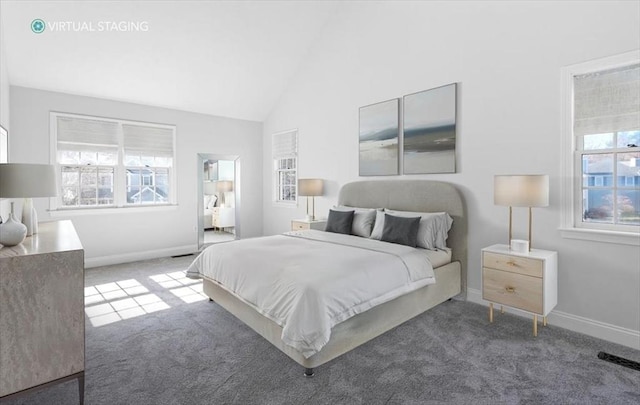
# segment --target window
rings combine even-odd
[[[60,195],[54,207],[62,209],[115,207],[168,204],[173,202],[173,181],[174,141],[175,127],[171,126],[58,113],[52,113],[53,146],[60,175]]]
[[[563,212],[563,232],[563,236],[606,241],[638,244],[640,225],[640,51],[565,68],[563,73],[565,102],[564,144],[568,163],[564,166],[567,181],[564,185]],[[578,237],[579,231],[583,231],[583,235]],[[589,236],[584,237],[586,231]]]
[[[292,130],[272,135],[272,150],[274,166],[274,199],[276,203],[288,203],[290,204],[297,203],[297,130]]]

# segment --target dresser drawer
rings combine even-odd
[[[501,270],[514,273],[536,277],[543,277],[543,266],[544,264],[542,260],[510,255],[505,255],[489,252],[483,252],[483,267]]]
[[[310,229],[310,223],[306,222],[296,221],[292,221],[291,225],[291,229],[295,231],[296,230],[306,230]]]
[[[483,267],[483,299],[493,302],[498,302],[505,305],[531,312],[539,314],[543,313],[543,279],[526,275]]]

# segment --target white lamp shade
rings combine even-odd
[[[233,190],[233,182],[231,181],[218,181],[216,184],[216,188],[218,192],[228,192]]]
[[[209,181],[204,183],[204,194],[207,195],[214,195],[217,191],[216,187],[216,183],[214,182]]]
[[[298,179],[298,195],[303,196],[323,196],[323,179]]]
[[[503,206],[526,207],[545,207],[549,205],[549,180],[548,175],[496,175],[494,178],[494,204]]]
[[[21,198],[44,197],[52,197],[57,195],[57,187],[55,166],[43,164],[34,164],[8,163],[6,164],[0,164],[0,198]]]

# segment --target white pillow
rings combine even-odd
[[[443,249],[447,249],[446,241],[448,237],[448,233],[454,220],[445,212],[439,212],[431,213],[389,210],[385,210],[385,212],[393,215],[405,217],[413,217],[420,216],[421,218],[417,238],[417,246],[430,250]]]
[[[361,208],[345,206],[334,206],[333,210],[344,211],[354,211],[354,215],[352,225],[352,234],[358,236],[369,238],[376,218],[376,209]]]
[[[217,196],[215,195],[205,195],[205,209],[209,209],[210,210],[214,208],[217,201]]]
[[[372,231],[370,237],[372,239],[381,240],[384,227],[384,220],[385,212],[382,210],[377,210],[376,213],[375,223]]]

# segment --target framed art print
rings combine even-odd
[[[403,105],[403,173],[408,174],[445,173],[456,173],[456,83],[404,96]]]
[[[386,101],[359,108],[359,176],[395,175],[399,174],[399,98]]]

